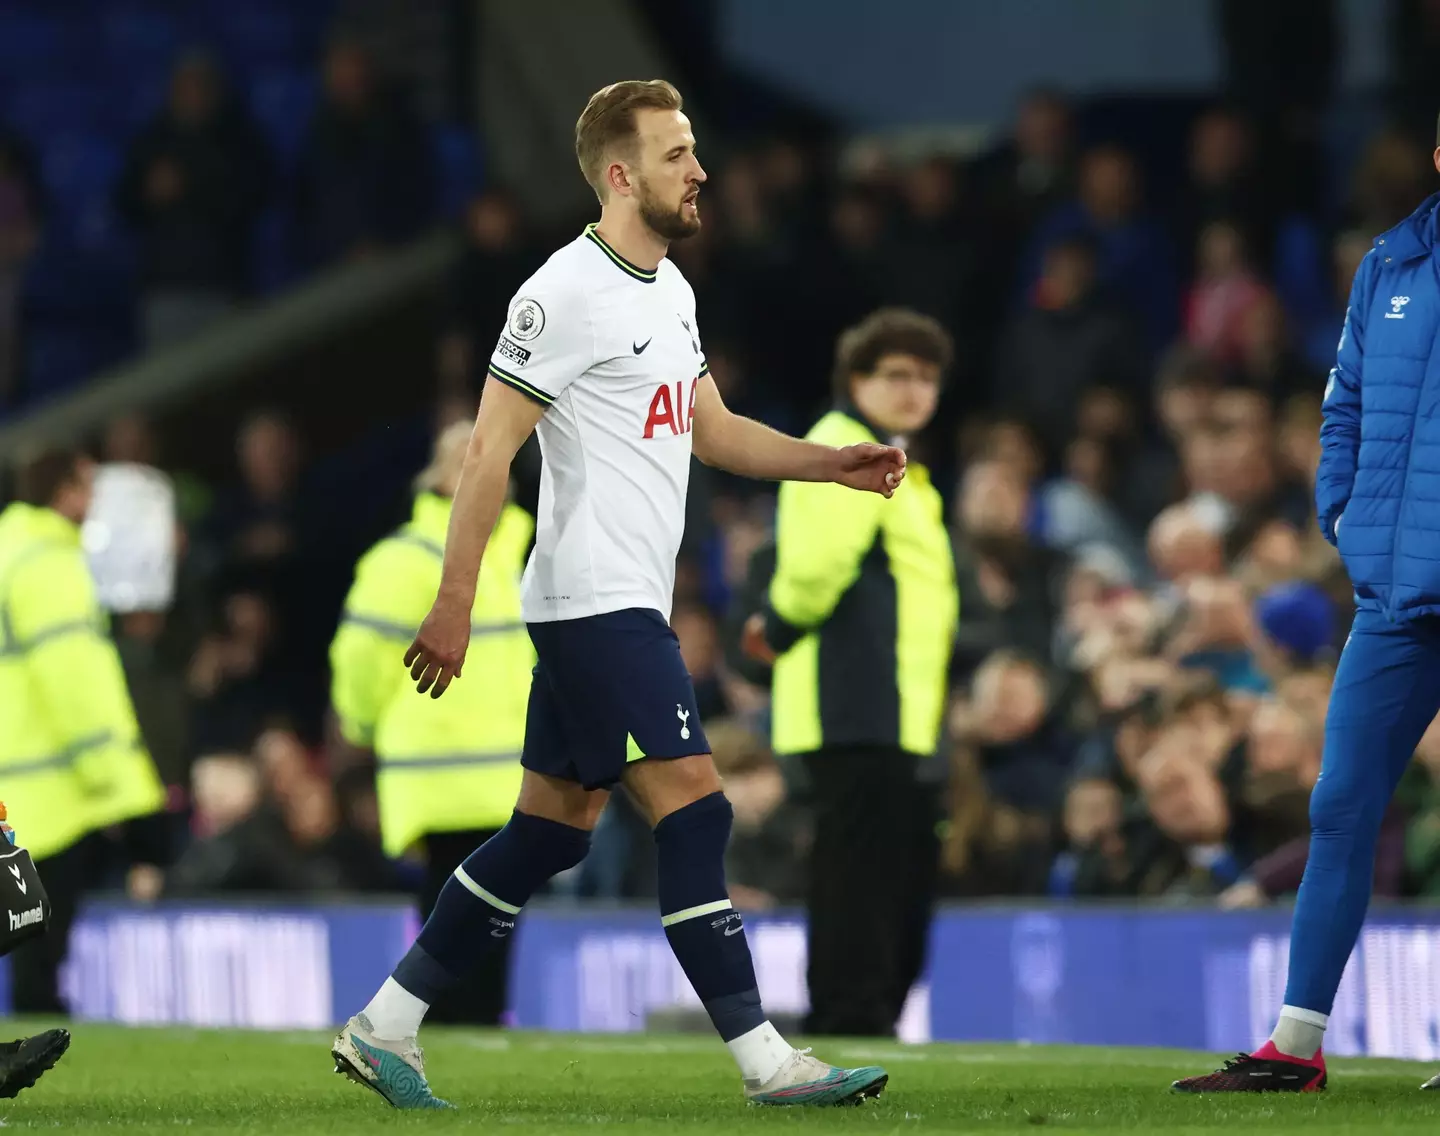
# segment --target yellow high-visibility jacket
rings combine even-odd
[[[402,658],[435,598],[439,586],[451,501],[427,492],[417,497],[411,521],[368,551],[359,562],[330,653],[332,702],[343,736],[352,744],[373,749],[377,763],[377,791],[383,841],[386,854],[398,855],[426,833],[503,827],[513,809],[522,776],[519,766],[535,652],[521,618],[520,581],[534,525],[531,516],[513,503],[504,507],[484,554],[472,616],[472,634],[462,674],[439,700],[417,693]]]
[[[778,656],[772,672],[772,744],[778,754],[808,753],[830,746],[891,746],[924,757],[935,754],[940,740],[959,605],[953,555],[941,498],[924,466],[911,460],[904,480],[890,499],[828,483],[784,482],[779,491],[776,521],[776,569],[769,588],[765,637]],[[878,440],[876,432],[851,409],[827,413],[806,437],[833,447]]]
[[[0,513],[0,792],[22,832],[23,842],[37,861],[62,852],[90,831],[160,810],[165,793],[140,733],[118,653],[108,634],[108,618],[100,606],[76,525],[52,510],[16,502]]]

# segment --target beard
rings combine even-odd
[[[666,241],[682,240],[699,232],[702,226],[698,211],[693,216],[686,213],[684,201],[674,207],[668,206],[650,192],[648,185],[642,183],[639,201],[639,211],[641,219],[653,232]]]

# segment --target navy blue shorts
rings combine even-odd
[[[587,789],[609,788],[619,781],[628,762],[645,758],[670,759],[710,753],[710,748],[699,719],[695,693],[674,632],[656,610],[628,609],[579,619],[527,624],[538,657],[528,707],[522,766],[535,772],[579,783]]]

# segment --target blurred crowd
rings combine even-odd
[[[1056,90],[1028,95],[1007,135],[981,153],[898,155],[876,145],[835,155],[788,137],[720,148],[701,198],[705,230],[671,251],[695,289],[709,369],[734,410],[802,434],[825,408],[836,334],[881,304],[907,305],[938,317],[956,337],[958,358],[934,426],[911,445],[947,492],[962,600],[946,746],[930,779],[943,799],[941,892],[953,896],[1147,897],[1251,905],[1294,892],[1303,869],[1331,675],[1352,614],[1345,573],[1312,516],[1321,401],[1355,268],[1374,236],[1413,211],[1433,187],[1430,140],[1396,127],[1369,138],[1337,184],[1317,188],[1313,135],[1227,102],[1201,108],[1189,121],[1182,178],[1162,194],[1146,190],[1150,155],[1083,132],[1081,110]],[[392,889],[414,886],[415,866],[379,855],[373,789],[365,769],[345,760],[325,714],[325,650],[360,541],[330,542],[326,496],[306,480],[303,440],[282,412],[261,411],[237,431],[235,483],[212,492],[177,472],[188,532],[176,609],[117,621],[142,721],[176,808],[175,863],[145,891]],[[730,872],[737,904],[754,909],[803,899],[809,832],[804,776],[768,753],[766,673],[739,651],[740,628],[769,579],[771,492],[696,466],[673,620],[736,816]],[[235,242],[266,188],[255,133],[222,100],[206,62],[194,59],[177,70],[170,106],[136,142],[118,193],[147,250],[147,320],[155,334],[231,302],[241,277]],[[315,258],[353,255],[410,231],[426,186],[403,114],[376,92],[361,54],[341,44],[326,63],[325,94],[293,186]],[[532,225],[518,196],[492,186],[464,211],[465,244],[435,354],[437,421],[473,415],[485,365],[515,288],[564,237]],[[1440,728],[1428,734],[1387,820],[1375,875],[1381,896],[1440,894]],[[653,895],[652,841],[618,796],[597,829],[593,856],[559,885],[579,897]],[[108,432],[106,457],[166,465],[143,421],[126,418]],[[402,519],[405,484],[376,486]]]
[[[408,17],[397,7],[376,27],[330,18],[333,0],[297,5],[264,0],[238,14],[223,4],[140,6],[85,0],[64,11],[24,13],[0,8],[0,40],[5,40],[6,84],[0,92],[0,413],[52,395],[135,353],[174,344],[226,317],[248,301],[297,282],[319,269],[402,245],[449,216],[475,187],[479,151],[473,132],[439,115],[421,115],[415,91],[384,48]],[[32,38],[55,58],[30,59],[25,47]]]

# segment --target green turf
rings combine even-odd
[[[1421,1093],[1417,1086],[1433,1069],[1402,1062],[1341,1060],[1332,1067],[1332,1089],[1319,1096],[1189,1097],[1167,1092],[1173,1077],[1207,1071],[1216,1063],[1210,1056],[1158,1051],[826,1042],[816,1053],[832,1061],[885,1064],[892,1076],[884,1096],[859,1108],[816,1110],[750,1108],[742,1102],[737,1074],[719,1044],[697,1036],[568,1037],[426,1030],[427,1067],[435,1091],[461,1107],[453,1113],[397,1114],[374,1095],[331,1072],[327,1034],[133,1030],[80,1024],[68,1055],[38,1086],[0,1104],[0,1128],[43,1128],[75,1133],[112,1131],[341,1133],[383,1129],[446,1131],[459,1128],[585,1133],[606,1129],[668,1134],[796,1131],[945,1132],[1121,1131],[1310,1133],[1435,1130],[1440,1123],[1440,1094]],[[12,1021],[0,1027],[7,1038],[37,1027]]]

